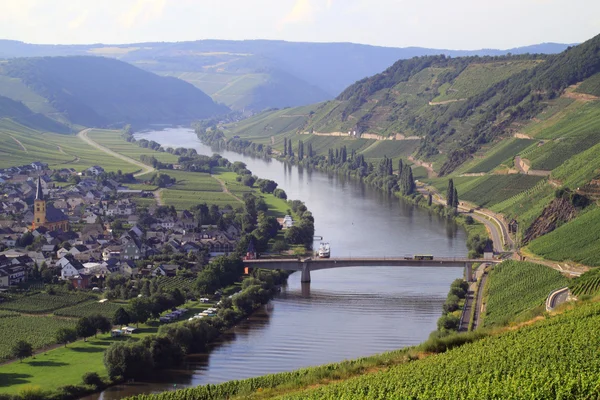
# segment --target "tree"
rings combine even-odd
[[[258,186],[261,192],[264,193],[273,193],[273,191],[277,188],[278,184],[272,180],[264,179],[260,179],[258,182]]]
[[[115,313],[112,321],[114,325],[128,325],[130,322],[130,317],[126,310],[122,307],[120,307]]]
[[[283,155],[284,157],[287,156],[288,151],[287,148],[288,150],[287,138],[284,138],[284,148]]]
[[[145,323],[149,319],[151,315],[151,311],[152,307],[148,299],[144,298],[135,298],[131,300],[129,308],[130,321],[139,325],[139,323]]]
[[[103,385],[104,383],[98,374],[99,373],[93,372],[86,372],[82,377],[82,382],[86,385],[92,386],[96,388],[97,388]]]
[[[96,334],[96,329],[88,317],[83,317],[78,320],[76,327],[76,332],[79,337],[83,337],[85,342],[88,336],[89,337]]]
[[[304,148],[303,141],[301,140],[299,140],[298,145],[298,159],[301,160],[304,158]]]
[[[24,340],[20,340],[11,348],[11,353],[12,357],[17,358],[22,362],[23,359],[29,357],[33,355],[33,349],[32,345],[28,342]]]
[[[112,324],[110,320],[108,318],[101,315],[99,314],[95,314],[97,315],[93,315],[88,318],[95,330],[94,334],[96,337],[98,330],[102,333],[108,333],[112,328]]]
[[[454,195],[454,187],[453,180],[449,178],[447,191],[446,198],[447,196],[447,201],[446,203],[448,207],[452,207],[454,203],[453,197]]]
[[[67,348],[67,344],[76,341],[77,337],[77,333],[75,329],[67,328],[61,328],[59,329],[58,329],[55,335],[56,342],[60,344],[64,344]]]
[[[111,379],[119,377],[126,379],[138,378],[147,375],[148,371],[154,369],[154,364],[150,350],[145,347],[142,343],[133,343],[115,342],[108,347],[104,353],[104,364]]]
[[[454,187],[452,201],[452,207],[456,209],[458,208],[459,204],[459,200],[457,191],[456,187]]]
[[[403,169],[403,163],[402,159],[399,159],[398,164],[398,176],[400,177],[402,175]]]
[[[431,193],[428,193],[428,197],[427,202],[428,206],[431,206],[432,205],[433,197]]]

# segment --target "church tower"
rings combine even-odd
[[[38,177],[37,187],[36,192],[36,196],[34,202],[34,217],[32,226],[32,230],[35,230],[36,228],[44,225],[46,221],[46,201],[45,201],[41,183],[41,178]]]

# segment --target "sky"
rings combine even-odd
[[[584,41],[600,33],[600,1],[596,0],[0,0],[0,39],[10,39],[33,43],[58,44],[77,44],[100,43],[114,44],[161,41],[169,42],[208,39],[269,39],[314,42],[351,42],[396,47],[415,46],[450,49],[510,48],[545,42],[576,43]]]

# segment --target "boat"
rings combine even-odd
[[[317,253],[319,258],[329,258],[330,256],[330,247],[329,243],[327,243],[321,242]]]

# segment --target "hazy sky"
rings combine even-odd
[[[279,39],[293,41],[352,42],[399,47],[414,46],[455,49],[508,48],[544,42],[574,43],[583,41],[600,33],[600,0],[0,0],[0,38],[36,43],[125,43],[151,41],[177,41],[207,39]]]

